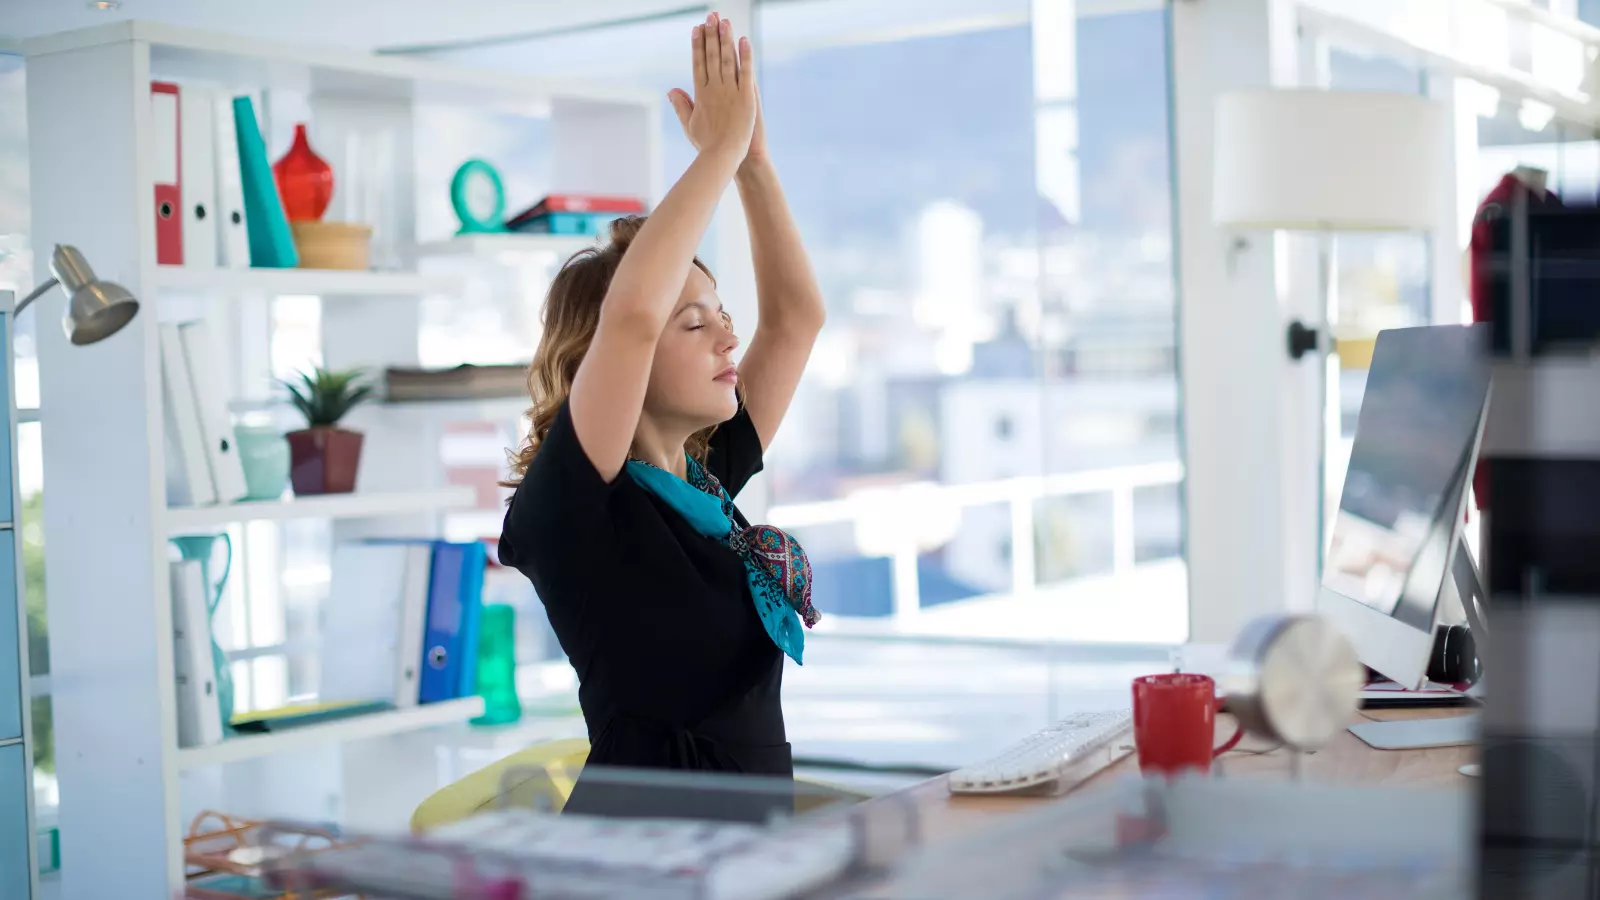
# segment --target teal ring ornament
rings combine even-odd
[[[503,221],[505,209],[505,198],[503,184],[497,171],[486,161],[474,158],[467,161],[456,170],[451,182],[451,202],[455,213],[462,224],[458,234],[502,233],[506,230]],[[473,211],[468,197],[474,179],[482,179],[493,191],[493,209],[486,214],[480,214]]]

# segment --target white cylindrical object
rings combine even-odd
[[[1396,93],[1259,88],[1219,96],[1215,108],[1213,219],[1217,224],[1261,229],[1430,230],[1451,186],[1449,109],[1422,96]]]

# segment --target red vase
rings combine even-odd
[[[333,191],[333,175],[331,167],[313,151],[308,142],[305,123],[298,123],[293,142],[288,152],[273,165],[274,175],[287,218],[291,221],[319,221],[329,205]]]

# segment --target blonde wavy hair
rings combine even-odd
[[[606,246],[581,249],[564,263],[550,285],[543,308],[542,335],[528,371],[527,384],[532,403],[526,414],[531,427],[521,446],[509,453],[510,477],[500,484],[514,488],[520,484],[572,389],[573,381],[597,330],[602,304],[621,259],[647,219],[643,216],[626,216],[612,221]],[[685,445],[688,453],[704,464],[715,425],[694,434]],[[692,262],[716,284],[707,266],[697,256]]]

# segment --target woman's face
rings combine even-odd
[[[725,422],[737,412],[736,375],[732,353],[739,343],[709,277],[697,266],[692,266],[673,312],[656,347],[645,399],[645,410],[656,420],[674,422],[695,431]]]

